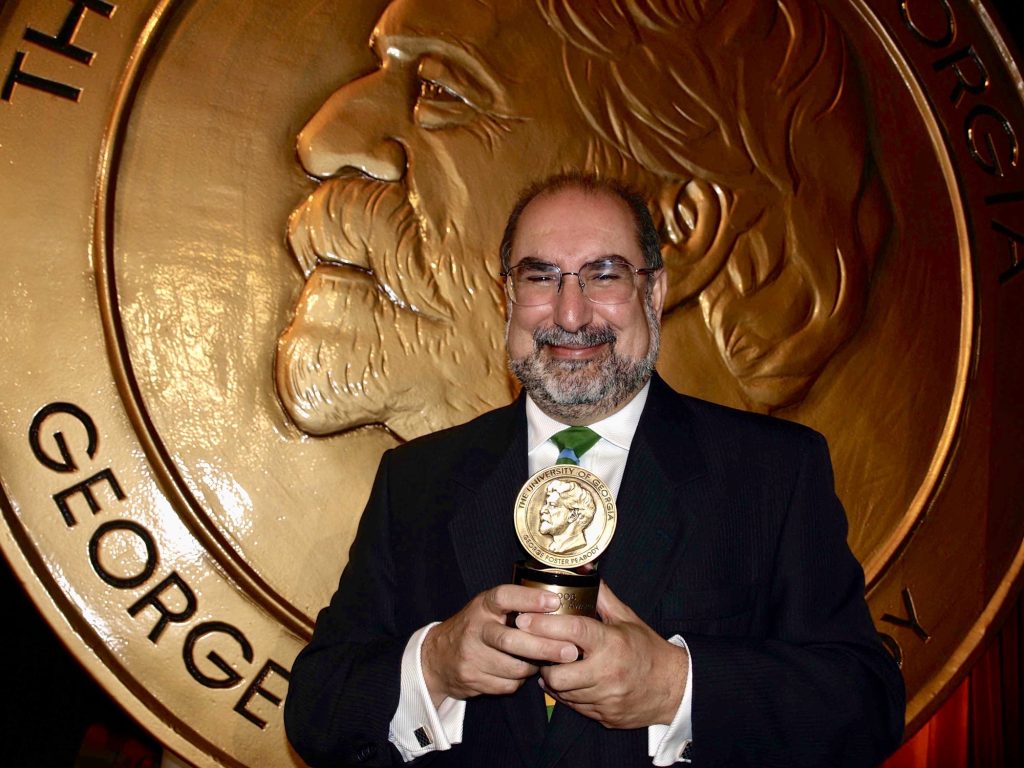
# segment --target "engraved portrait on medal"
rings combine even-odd
[[[526,553],[540,564],[567,569],[573,569],[595,562],[611,543],[617,521],[616,501],[609,487],[594,473],[580,466],[564,464],[544,468],[533,475],[523,486],[515,502],[514,515],[516,533]]]
[[[536,531],[540,534],[549,536],[551,540],[549,547],[550,551],[562,554],[571,554],[588,545],[585,534],[593,519],[596,509],[596,503],[592,494],[578,484],[571,481],[553,481],[544,488],[544,503],[539,511]]]

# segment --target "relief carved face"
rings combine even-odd
[[[837,27],[812,0],[780,0],[799,25],[787,24],[775,0],[732,0],[700,17],[638,22],[647,4],[512,1],[470,4],[454,15],[444,0],[399,0],[382,13],[370,41],[380,65],[333,93],[297,137],[301,165],[321,183],[289,219],[289,241],[307,279],[291,323],[278,340],[277,391],[291,418],[309,434],[326,434],[379,423],[403,439],[461,422],[512,397],[514,387],[505,367],[497,252],[502,224],[520,189],[538,178],[573,168],[617,176],[646,194],[661,230],[667,281],[665,312],[685,306],[698,308],[708,336],[750,408],[767,411],[800,401],[837,348],[856,331],[863,313],[872,262],[885,241],[886,197],[874,172],[860,94]],[[823,51],[827,61],[803,60],[802,50]]]
[[[529,5],[475,6],[453,17],[444,2],[394,3],[380,19],[370,42],[380,61],[380,68],[341,87],[312,118],[298,138],[299,156],[306,171],[323,181],[313,195],[293,213],[288,237],[308,279],[292,323],[281,337],[278,354],[278,391],[291,416],[306,431],[321,434],[379,422],[404,439],[465,420],[483,410],[507,402],[513,391],[505,366],[497,253],[501,224],[519,189],[545,169],[584,164],[584,149],[569,140],[585,130],[584,121],[558,106],[567,86],[541,87],[552,78],[548,63],[559,54],[558,40]],[[508,25],[530,31],[536,46],[524,48],[508,34]]]
[[[586,546],[585,531],[593,520],[596,510],[596,504],[589,492],[576,483],[557,480],[548,484],[545,493],[545,502],[539,511],[538,533],[551,537],[550,551],[561,554],[567,554]]]

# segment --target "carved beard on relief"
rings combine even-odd
[[[290,324],[279,337],[276,364],[277,392],[287,412],[299,427],[310,434],[328,434],[373,424],[383,425],[404,440],[459,423],[510,399],[510,380],[504,369],[498,283],[490,276],[479,250],[468,250],[456,235],[441,241],[434,231],[460,231],[455,227],[430,227],[409,202],[403,185],[360,179],[335,179],[322,184],[289,218],[288,241],[307,279]]]

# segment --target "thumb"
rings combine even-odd
[[[634,612],[616,596],[603,579],[600,584],[597,602],[597,611],[605,623],[613,623],[630,620],[635,616]]]

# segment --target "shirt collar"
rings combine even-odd
[[[601,438],[624,450],[629,450],[649,392],[650,379],[633,398],[617,411],[599,422],[589,425]],[[528,430],[528,451],[531,452],[551,438],[555,434],[570,425],[562,423],[543,412],[527,393],[526,400],[526,411]]]

